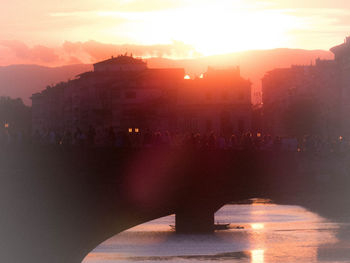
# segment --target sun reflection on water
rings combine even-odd
[[[83,262],[88,263],[121,263],[135,261],[141,262],[149,261],[163,263],[170,262],[189,262],[198,263],[206,261],[225,261],[241,263],[250,262],[254,263],[301,262],[319,262],[320,257],[330,250],[329,243],[337,244],[338,240],[335,234],[338,228],[338,224],[329,222],[315,214],[308,211],[302,207],[274,205],[266,205],[227,205],[215,214],[216,219],[222,222],[231,222],[232,226],[244,226],[244,229],[234,228],[223,231],[217,231],[212,235],[176,235],[169,225],[175,224],[175,215],[162,218],[143,224],[122,233],[106,241],[94,250]]]
[[[265,251],[263,250],[252,250],[251,253],[251,262],[254,263],[264,263],[264,255]]]
[[[261,223],[253,223],[252,225],[251,223],[251,228],[256,230],[260,230],[265,228],[265,225]]]

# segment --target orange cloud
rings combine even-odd
[[[126,53],[132,54],[139,57],[165,57],[180,58],[197,56],[199,55],[192,46],[179,42],[174,41],[173,43],[165,45],[136,45],[128,44],[122,45],[106,44],[95,41],[79,42],[73,42],[67,41],[58,47],[49,47],[41,45],[30,47],[23,42],[15,40],[2,40],[0,43],[0,65],[19,64],[36,64],[50,66],[54,66],[83,63],[90,64],[105,59],[111,56]]]
[[[49,64],[55,64],[59,63],[59,57],[56,53],[56,51],[54,48],[50,48],[42,45],[37,45],[33,47],[29,47],[24,43],[20,41],[12,40],[0,40],[0,46],[7,48],[7,53],[3,48],[3,52],[7,54],[7,63],[23,63],[28,64],[26,63]]]
[[[79,57],[84,57],[88,56],[91,61],[92,62],[104,59],[109,56],[127,52],[132,53],[136,56],[145,57],[191,57],[194,55],[198,55],[193,47],[180,42],[175,41],[171,44],[165,45],[135,45],[129,44],[121,45],[109,44],[105,44],[98,42],[94,41],[80,42],[72,42],[66,41],[63,45],[63,49],[67,54],[72,54]]]

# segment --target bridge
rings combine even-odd
[[[122,231],[147,221],[172,214],[176,214],[176,231],[182,233],[200,233],[213,231],[214,212],[227,203],[256,197],[269,198],[281,204],[297,204],[313,210],[324,216],[348,215],[349,209],[349,164],[347,154],[330,153],[325,155],[316,155],[312,153],[282,152],[266,152],[215,150],[201,151],[183,148],[179,149],[157,148],[137,150],[54,148],[24,148],[0,150],[0,253],[2,261],[10,263],[79,263],[90,252],[102,242]]]

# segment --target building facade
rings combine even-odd
[[[234,133],[240,133],[251,130],[251,84],[249,80],[246,80],[241,77],[239,68],[232,69],[218,70],[208,68],[207,72],[200,77],[193,80],[186,81],[185,88],[181,93],[181,99],[178,103],[178,110],[180,126],[186,129],[198,130],[202,133],[213,131],[226,135]]]
[[[148,68],[146,62],[126,55],[122,55],[94,64],[94,71],[80,74],[76,79],[47,88],[43,91],[32,95],[33,115],[33,131],[55,130],[62,132],[68,130],[73,131],[78,128],[85,131],[91,126],[97,129],[106,129],[110,127],[121,130],[136,129],[140,131],[148,129],[155,131],[220,132],[231,133],[235,131],[250,130],[251,84],[240,76],[239,69],[229,70],[216,70],[210,69],[198,79],[185,79],[185,70],[180,68],[168,68],[156,69]]]
[[[339,119],[341,120],[340,125],[341,131],[345,136],[350,137],[350,37],[347,37],[343,44],[334,47],[329,50],[334,54],[335,58],[334,60],[337,73],[337,77],[334,84],[339,88],[338,100],[339,106]]]
[[[298,129],[297,125],[300,125],[299,136],[304,129],[304,134],[311,133],[330,138],[335,138],[345,136],[350,137],[350,38],[347,38],[344,43],[331,49],[335,56],[335,60],[323,60],[317,59],[315,65],[299,66],[291,66],[290,68],[276,69],[266,73],[262,80],[263,118],[263,125],[266,132],[276,135],[287,136],[294,136]]]

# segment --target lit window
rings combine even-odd
[[[9,124],[7,123],[5,123],[4,127],[7,128],[9,128]]]
[[[135,133],[139,133],[139,129],[137,128],[135,128]]]
[[[132,133],[134,131],[132,130],[134,129],[130,128],[128,129],[129,133]]]

